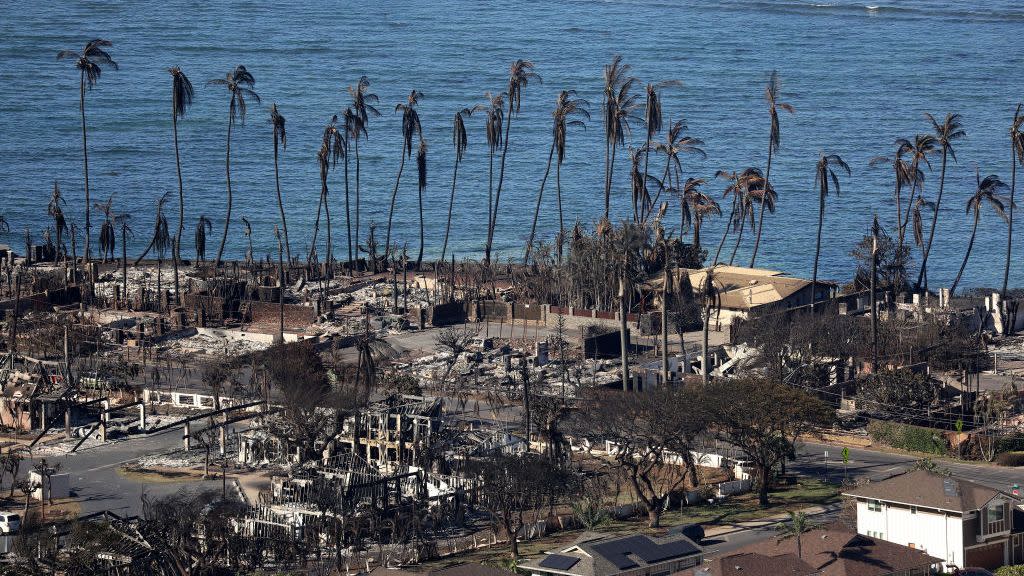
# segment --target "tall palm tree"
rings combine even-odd
[[[374,105],[380,101],[376,94],[369,92],[370,82],[368,77],[364,75],[359,80],[355,86],[349,86],[348,91],[352,99],[351,108],[355,115],[356,120],[347,125],[350,131],[350,138],[352,143],[355,162],[355,225],[354,234],[356,238],[360,238],[360,171],[359,138],[368,139],[368,130],[369,118],[382,115]]]
[[[528,60],[519,59],[511,64],[506,92],[508,99],[507,117],[505,121],[503,144],[498,181],[494,196],[494,204],[489,226],[487,243],[485,247],[485,260],[489,265],[493,244],[494,234],[500,207],[500,199],[503,185],[506,160],[510,142],[509,138],[511,125],[513,116],[519,114],[521,105],[522,90],[527,86],[530,80],[542,81],[540,75],[533,71],[535,65]]]
[[[713,266],[718,264],[725,241],[737,218],[737,212],[739,208],[739,200],[743,193],[743,189],[738,180],[740,173],[722,170],[718,170],[715,175],[716,178],[727,180],[727,184],[724,192],[723,197],[731,198],[731,209],[724,228],[722,237],[713,260],[712,265]]]
[[[911,215],[914,243],[919,249],[923,250],[925,245],[924,234],[924,211],[927,210],[935,211],[935,203],[926,200],[922,194],[917,194],[914,205],[910,208],[912,213]]]
[[[147,253],[151,248],[156,251],[158,264],[157,271],[157,289],[158,299],[157,304],[158,310],[162,310],[162,302],[163,298],[162,289],[162,263],[168,248],[172,248],[172,241],[169,231],[168,222],[163,210],[166,203],[170,197],[170,192],[162,195],[157,201],[153,235],[147,249]],[[133,265],[138,267],[145,253],[137,258]]]
[[[817,300],[817,279],[822,233],[825,211],[826,198],[833,189],[837,197],[840,192],[840,183],[835,171],[835,167],[845,172],[849,176],[851,172],[849,165],[838,155],[821,153],[816,165],[815,178],[815,184],[818,189],[819,203],[819,212],[815,254],[812,278],[812,310]]]
[[[702,147],[705,143],[701,139],[686,135],[687,126],[681,119],[671,124],[666,134],[665,141],[656,145],[656,151],[666,156],[666,165],[661,179],[662,184],[657,195],[648,204],[642,212],[641,222],[646,221],[650,213],[657,204],[662,190],[670,189],[681,190],[682,167],[680,159],[681,154],[693,154],[704,158],[708,157]]]
[[[191,105],[194,97],[194,89],[189,79],[177,65],[167,69],[172,78],[172,128],[175,153],[176,169],[178,182],[179,210],[178,226],[173,249],[173,256],[175,264],[174,284],[176,301],[179,297],[180,291],[178,268],[180,264],[180,244],[183,232],[184,222],[184,194],[179,145],[177,120],[184,116]]]
[[[1008,214],[1008,228],[1006,260],[1003,283],[1001,292],[1004,298],[1006,297],[1011,258],[1013,234],[1013,220],[1016,178],[1017,164],[1024,166],[1024,117],[1021,113],[1022,105],[1018,103],[1010,129],[1011,151],[1011,170],[1010,203]]]
[[[701,305],[703,325],[702,348],[702,383],[706,386],[709,382],[710,373],[709,352],[709,343],[710,321],[713,315],[721,309],[723,287],[716,277],[715,267],[711,267],[705,270],[705,276],[698,289],[697,298]]]
[[[287,229],[285,212],[283,206],[283,197],[281,191],[279,172],[279,150],[286,150],[287,141],[286,132],[286,119],[279,111],[275,103],[273,102],[270,115],[270,122],[272,126],[273,133],[274,167],[276,192],[281,220],[281,228],[284,236],[283,245],[286,256],[289,263],[291,262],[290,246]]]
[[[795,538],[797,547],[798,558],[802,558],[802,535],[814,529],[809,517],[803,512],[788,511],[789,518],[787,522],[777,524],[776,529],[779,535],[779,540],[791,538]]]
[[[772,189],[770,182],[770,174],[773,156],[780,146],[781,140],[778,110],[781,109],[790,113],[794,113],[794,109],[790,104],[779,101],[780,84],[778,72],[773,69],[765,90],[765,99],[768,103],[770,119],[770,129],[767,164],[764,174],[765,185],[763,189],[767,190]],[[766,206],[766,202],[761,202],[760,212],[758,220],[756,239],[749,267],[753,268],[759,248],[763,225],[764,209],[773,205]]]
[[[558,180],[558,170],[564,158],[566,135],[569,127],[582,127],[585,131],[586,127],[582,120],[576,119],[576,115],[589,119],[589,113],[586,107],[588,103],[584,100],[578,99],[574,90],[562,90],[557,98],[555,107],[552,113],[552,140],[544,174],[539,189],[533,221],[524,259],[524,264],[528,264],[534,241],[543,194],[550,172],[552,161],[557,151],[558,157],[556,168],[556,180]],[[559,238],[564,232],[560,190],[560,186],[556,184],[558,197],[559,219]]]
[[[578,126],[586,130],[586,124],[581,119],[569,120],[577,115],[590,121],[589,101],[575,97],[575,91],[570,90],[560,92],[557,106],[553,113],[554,118],[553,127],[553,137],[556,153],[556,193],[559,217],[558,256],[560,263],[562,254],[562,246],[565,236],[564,219],[560,180],[561,168],[565,158],[568,127]]]
[[[354,260],[354,249],[357,253],[358,236],[354,239],[351,219],[352,215],[350,200],[349,173],[349,154],[350,146],[354,133],[357,139],[361,130],[362,122],[354,110],[350,107],[343,112],[343,123],[344,159],[343,163],[344,171],[345,195],[346,220],[348,255],[348,261],[347,268],[350,275],[352,273]]]
[[[93,39],[87,43],[81,52],[70,50],[63,50],[57,53],[57,60],[73,60],[80,74],[80,106],[83,158],[85,216],[85,251],[84,258],[88,262],[90,258],[90,241],[91,233],[89,176],[85,98],[86,89],[92,89],[100,78],[103,68],[108,66],[117,71],[118,66],[105,49],[112,46],[112,42],[102,39]]]
[[[987,203],[1003,220],[1009,220],[1005,210],[1009,199],[1003,196],[1002,192],[1009,187],[995,175],[989,175],[984,179],[980,179],[980,173],[976,168],[976,176],[977,186],[975,192],[968,201],[966,211],[969,216],[973,212],[973,221],[972,232],[962,265],[950,289],[950,295],[954,294],[967,264],[972,251],[980,218],[982,205]]]
[[[127,282],[127,240],[134,237],[134,233],[129,224],[132,215],[126,213],[122,213],[115,216],[114,220],[115,224],[120,230],[122,249],[121,267],[122,271],[122,296],[126,301],[128,297]]]
[[[916,134],[913,141],[906,139],[896,139],[898,149],[897,156],[909,156],[910,167],[909,174],[911,181],[911,190],[903,220],[901,224],[901,230],[900,247],[905,243],[905,236],[911,213],[911,208],[914,204],[915,194],[919,191],[923,193],[924,187],[924,178],[922,164],[931,170],[930,157],[936,150],[936,141],[933,135],[927,134]]]
[[[420,241],[415,270],[419,270],[422,263],[425,241],[425,232],[423,206],[423,194],[426,188],[427,182],[427,145],[425,139],[421,136],[417,152],[418,198],[419,223],[420,223],[419,229]]]
[[[395,106],[395,112],[402,112],[402,145],[399,168],[397,174],[390,205],[388,223],[386,231],[385,254],[385,260],[391,249],[391,230],[396,199],[406,158],[411,157],[413,146],[413,137],[418,136],[422,140],[422,132],[419,115],[416,107],[423,94],[416,90],[412,90],[408,96],[406,103],[400,103]]]
[[[941,124],[930,114],[926,113],[925,116],[932,125],[935,135],[935,140],[941,148],[942,159],[940,173],[939,188],[935,203],[935,209],[927,243],[924,248],[921,266],[915,289],[921,289],[923,280],[925,290],[927,290],[927,281],[926,268],[931,249],[942,199],[947,165],[947,157],[957,162],[953,142],[967,136],[961,125],[961,115],[948,113]]]
[[[196,259],[201,262],[204,262],[206,258],[206,241],[208,234],[212,233],[212,221],[204,215],[201,215],[198,220],[197,227],[195,232],[194,241],[196,252]]]
[[[49,216],[53,218],[56,235],[56,244],[55,261],[62,258],[66,258],[66,253],[63,249],[63,234],[67,229],[67,223],[63,208],[66,204],[58,185],[55,179],[50,200],[47,207],[47,212]]]
[[[455,153],[455,160],[445,235],[439,262],[445,262],[449,237],[451,221],[453,212],[458,170],[460,164],[468,145],[468,134],[465,125],[465,119],[471,116],[479,107],[465,108],[455,113],[453,120],[452,133],[452,140]]]
[[[247,99],[259,104],[261,99],[253,89],[255,82],[253,75],[242,65],[238,65],[235,69],[227,73],[225,78],[209,80],[206,85],[217,85],[226,87],[230,96],[228,115],[228,125],[226,143],[226,214],[223,234],[215,261],[215,268],[220,268],[229,230],[232,205],[231,165],[231,138],[234,125],[237,121],[244,126],[247,108]]]
[[[671,86],[679,86],[683,83],[675,80],[653,83],[647,83],[645,91],[646,95],[644,117],[646,141],[644,148],[644,164],[642,182],[646,183],[648,174],[649,157],[652,147],[652,142],[655,135],[661,131],[663,119],[661,101],[659,90]],[[634,204],[634,221],[640,221],[638,205]]]
[[[630,93],[635,83],[638,82],[637,78],[630,76],[631,66],[622,62],[622,55],[615,55],[610,63],[603,68],[603,78],[604,82],[602,112],[604,120],[605,134],[605,199],[604,218],[608,220],[610,212],[610,197],[613,178],[615,156],[617,147],[625,144],[625,137],[630,131],[630,123],[639,120],[634,113],[639,106],[636,95]]]
[[[312,261],[316,252],[316,245],[321,215],[322,210],[326,220],[326,235],[325,262],[330,270],[333,263],[333,247],[332,230],[329,206],[329,195],[328,176],[329,172],[346,153],[342,130],[338,126],[338,118],[336,114],[325,127],[322,138],[322,142],[317,154],[317,160],[321,183],[321,192],[315,221],[310,254],[307,260]]]

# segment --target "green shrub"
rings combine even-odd
[[[1005,466],[1024,466],[1024,452],[1018,452],[1004,452],[997,455],[995,461],[998,465]]]
[[[867,431],[872,440],[898,449],[940,455],[946,455],[948,447],[946,441],[941,430],[934,429],[887,421],[873,421],[868,424]]]
[[[995,572],[995,576],[1024,576],[1024,565],[1020,565],[1018,566],[1005,566],[998,568]]]

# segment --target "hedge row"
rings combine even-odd
[[[948,446],[941,430],[934,429],[887,421],[871,421],[867,427],[868,434],[873,441],[879,442],[898,449],[940,455],[945,455],[948,450]]]

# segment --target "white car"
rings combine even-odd
[[[19,514],[11,512],[0,512],[0,533],[5,534],[11,534],[15,533],[20,529],[21,519]]]

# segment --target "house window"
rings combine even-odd
[[[867,504],[868,510],[874,512],[881,512],[881,502],[878,500],[869,500]]]
[[[884,536],[882,532],[869,530],[868,529],[867,534],[870,538],[884,539]]]
[[[996,522],[1004,520],[1004,507],[1002,503],[993,503],[988,506],[987,513],[987,518],[989,522]]]
[[[917,514],[918,510],[916,506],[911,506],[910,511],[911,514]]]

